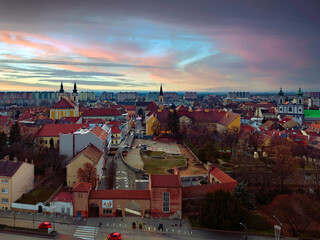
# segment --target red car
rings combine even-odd
[[[110,240],[121,240],[121,234],[117,232],[114,232],[109,234],[107,239]]]
[[[38,228],[43,229],[48,229],[52,227],[51,223],[49,222],[42,222],[44,223],[40,223],[38,227]]]

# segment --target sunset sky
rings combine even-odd
[[[277,91],[281,85],[285,91],[297,90],[300,86],[303,91],[320,91],[320,0],[253,0],[249,1],[239,0],[141,0],[93,1],[67,0],[0,0],[0,91],[57,91],[62,80],[66,90],[71,90],[75,80],[80,91],[96,90],[101,91],[158,91],[162,82],[165,91],[209,91],[213,92],[230,91]]]

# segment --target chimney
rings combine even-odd
[[[25,158],[25,163],[28,163],[28,158]]]
[[[5,161],[9,160],[9,155],[6,155],[4,158]]]
[[[16,157],[14,157],[14,162],[17,163],[18,162],[18,158]]]

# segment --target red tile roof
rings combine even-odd
[[[67,98],[62,98],[61,100],[54,104],[51,108],[57,108],[61,109],[74,108],[76,107],[76,105],[71,99]]]
[[[114,125],[113,127],[112,125],[111,132],[113,134],[121,133],[121,131],[118,127]]]
[[[91,183],[83,182],[80,182],[76,183],[76,184],[73,189],[72,192],[89,192],[91,190],[92,186],[92,184]]]
[[[50,202],[72,202],[72,193],[67,191],[62,191],[60,192],[56,195],[54,197]]]
[[[58,137],[59,135],[59,133],[65,134],[72,133],[83,127],[89,127],[89,124],[45,124],[41,129],[38,134],[37,136],[40,137]]]
[[[150,199],[150,191],[148,190],[91,190],[88,198],[93,199],[137,199],[135,200],[144,199]]]
[[[213,176],[221,181],[221,183],[227,183],[236,182],[236,180],[235,180],[225,173],[218,168],[216,167],[214,167],[210,172],[211,176],[212,174]]]
[[[98,137],[103,141],[107,141],[106,140],[108,136],[108,133],[105,131],[100,127],[96,125],[94,128],[94,129],[91,130],[92,133]]]
[[[112,109],[108,108],[110,109],[93,109],[85,110],[82,115],[82,116],[86,117],[90,117],[105,116],[119,116],[122,114],[116,109]]]
[[[157,111],[158,107],[154,101],[153,101],[151,102],[150,102],[146,109],[146,111]]]
[[[182,186],[180,177],[177,175],[151,175],[151,187],[154,188],[154,187],[157,188],[168,188],[172,187],[174,188],[178,188]]]
[[[7,116],[0,116],[0,124],[1,126],[5,126],[7,124],[8,120],[9,117]]]
[[[107,125],[114,125],[119,127],[123,125],[122,124],[120,121],[110,121],[110,123],[109,121]]]
[[[134,105],[124,105],[124,107],[125,107],[127,111],[136,111],[136,106]]]
[[[93,162],[95,163],[93,164],[98,164],[100,160],[103,155],[103,152],[102,152],[96,147],[92,144],[91,144],[85,148],[81,151],[72,159],[71,159],[70,163],[76,159],[82,154]]]

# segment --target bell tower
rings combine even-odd
[[[75,81],[74,83],[74,88],[72,94],[72,99],[78,106],[78,97],[79,97],[77,88],[76,83]]]
[[[64,94],[63,84],[61,81],[60,89],[58,95],[58,101],[59,101],[63,98]]]
[[[163,109],[164,99],[162,87],[162,83],[160,87],[159,100],[159,106],[161,110]]]

